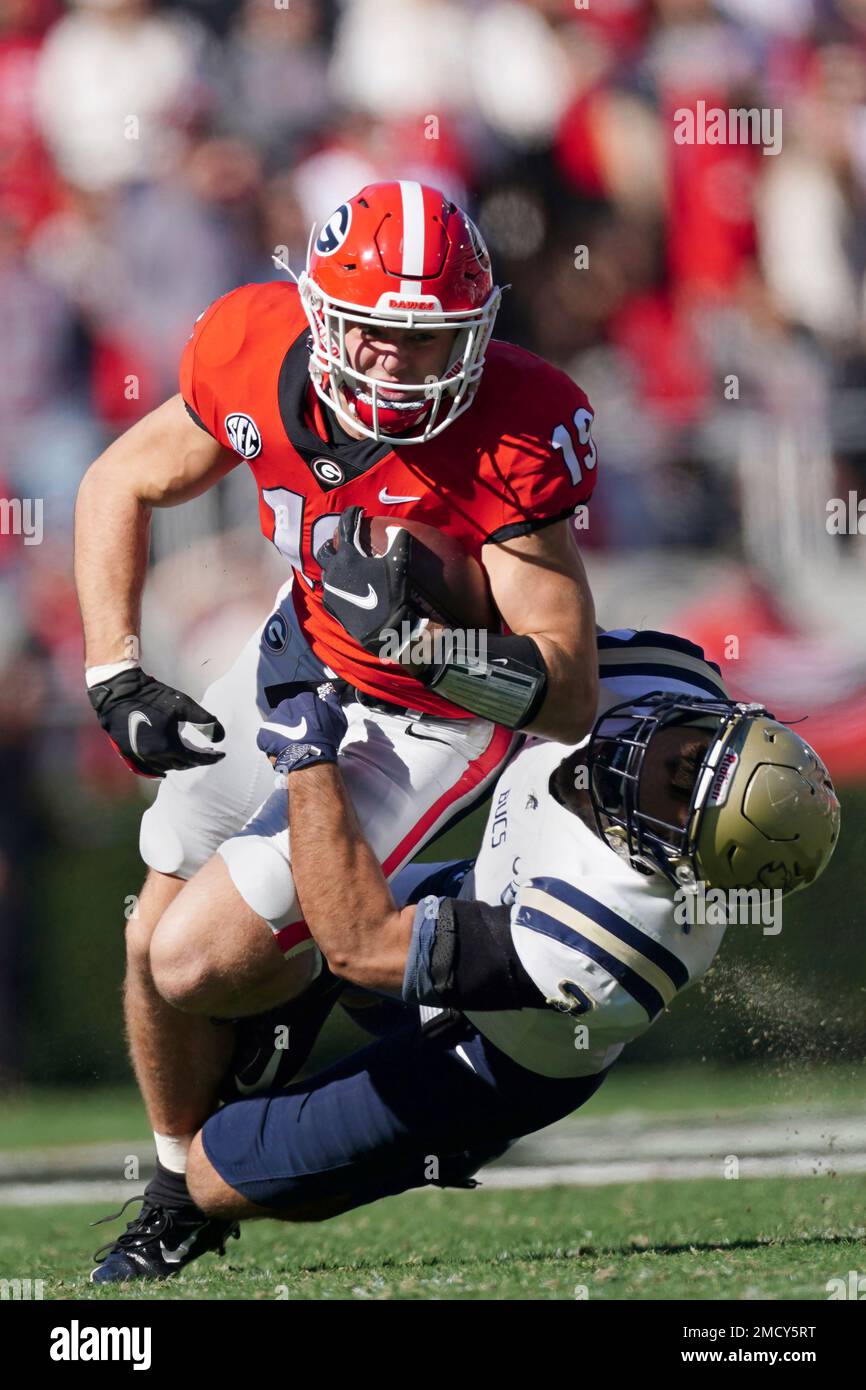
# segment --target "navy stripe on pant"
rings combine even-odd
[[[582,1078],[550,1079],[525,1070],[498,1050],[476,1031],[457,1045],[473,1065],[467,1065],[455,1048],[424,1036],[415,1020],[306,1082],[298,1083],[281,1092],[231,1103],[208,1120],[201,1134],[206,1155],[220,1176],[249,1201],[287,1214],[312,1202],[344,1198],[343,1211],[431,1182],[431,1158],[437,1159],[439,1185],[458,1185],[521,1136],[548,1125],[577,1109],[596,1091],[607,1073]]]

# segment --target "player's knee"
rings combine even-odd
[[[150,971],[155,988],[165,1001],[181,1011],[193,1013],[216,1014],[223,1000],[224,989],[222,980],[208,956],[196,947],[196,934],[182,914],[172,913],[164,918],[154,931],[150,941],[149,958]]]
[[[277,843],[271,838],[260,835],[242,833],[226,841],[219,849],[218,853],[225,863],[235,888],[250,908],[274,929],[278,930],[298,918],[299,910],[291,866]]]
[[[126,956],[128,968],[138,973],[149,971],[150,946],[156,923],[131,918],[127,919],[125,934]]]
[[[124,911],[126,920],[125,939],[127,966],[137,972],[150,972],[150,951],[153,935],[163,915],[184,885],[182,880],[166,877],[151,869],[139,894],[129,896],[125,903]]]

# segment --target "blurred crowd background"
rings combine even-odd
[[[856,782],[866,779],[866,571],[862,536],[829,534],[827,501],[866,492],[866,0],[89,0],[0,0],[0,497],[42,499],[42,543],[0,533],[0,1078],[123,1075],[117,1020],[124,902],[141,880],[134,844],[142,794],[99,732],[83,694],[82,644],[71,574],[72,506],[82,472],[112,438],[175,391],[178,356],[199,312],[234,285],[277,277],[273,255],[301,269],[311,226],[367,181],[406,176],[438,185],[470,210],[488,240],[499,281],[510,283],[496,331],[562,366],[583,385],[595,408],[600,474],[588,530],[580,533],[604,625],[667,626],[705,644],[738,694],[765,699],[782,718],[810,717],[805,729],[849,794],[848,831],[827,896],[808,899],[803,928],[828,911],[836,923],[828,969],[848,982],[858,947],[857,843],[866,831]],[[283,567],[257,532],[252,481],[241,468],[209,496],[156,518],[144,630],[144,665],[198,696],[266,612]],[[706,106],[782,111],[782,153],[766,155],[759,144],[676,144],[675,111]]]

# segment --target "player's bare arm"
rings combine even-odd
[[[333,973],[357,984],[399,994],[402,986],[416,908],[397,908],[379,864],[364,837],[336,763],[320,763],[297,771],[291,778],[289,801],[290,836],[293,847],[293,867],[299,899],[309,928]]]
[[[175,506],[203,494],[238,463],[238,457],[194,424],[178,394],[127,431],[92,464],[81,484],[76,505],[75,574],[85,636],[88,693],[102,725],[128,766],[142,776],[160,777],[167,771],[218,760],[223,754],[190,748],[179,733],[182,722],[195,723],[216,742],[224,736],[220,725],[193,700],[141,671],[139,641],[141,600],[146,571],[151,514],[154,507]]]
[[[485,547],[482,555],[498,610],[513,633],[532,637],[547,669],[547,691],[539,713],[528,726],[529,732],[565,743],[577,743],[589,732],[596,715],[598,688],[595,611],[591,592],[569,518],[528,535]]]
[[[397,910],[381,867],[365,838],[336,761],[348,724],[335,686],[329,681],[317,687],[298,685],[261,726],[256,742],[288,784],[289,828],[296,891],[308,927],[334,974],[372,988],[401,992],[414,915],[413,909]]]
[[[191,420],[178,394],[123,433],[89,468],[80,486],[76,509],[75,574],[85,634],[87,666],[123,661],[130,655],[128,638],[140,631],[140,607],[145,571],[152,508],[174,506],[201,495],[240,462],[237,455],[224,448]]]
[[[282,702],[258,735],[258,744],[289,783],[289,816],[296,889],[310,929],[333,974],[373,990],[401,993],[404,999],[443,1008],[517,1009],[543,1007],[546,1001],[524,968],[513,946],[509,906],[426,896],[419,906],[397,907],[378,861],[363,833],[338,766],[338,752],[347,724],[335,686],[327,681],[316,688],[302,687]]]

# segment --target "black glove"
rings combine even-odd
[[[297,693],[283,700],[262,725],[257,737],[257,746],[270,757],[278,774],[284,774],[322,762],[336,762],[338,750],[347,729],[347,722],[335,685],[326,680],[317,686],[301,684],[297,688]]]
[[[362,508],[353,505],[341,514],[338,531],[340,545],[336,550],[331,539],[315,555],[323,573],[324,607],[363,648],[379,656],[382,630],[386,629],[400,633],[402,622],[416,623],[419,616],[411,601],[410,571],[412,538],[406,530],[398,531],[386,555],[372,556],[365,547],[360,532],[364,516]]]
[[[162,683],[136,667],[121,672],[88,690],[88,696],[102,726],[117,751],[132,771],[144,777],[163,777],[168,770],[187,769],[220,761],[226,754],[191,748],[182,742],[178,726],[185,721],[202,727],[202,732],[213,742],[221,742],[225,736],[224,728],[215,718],[188,696]]]

